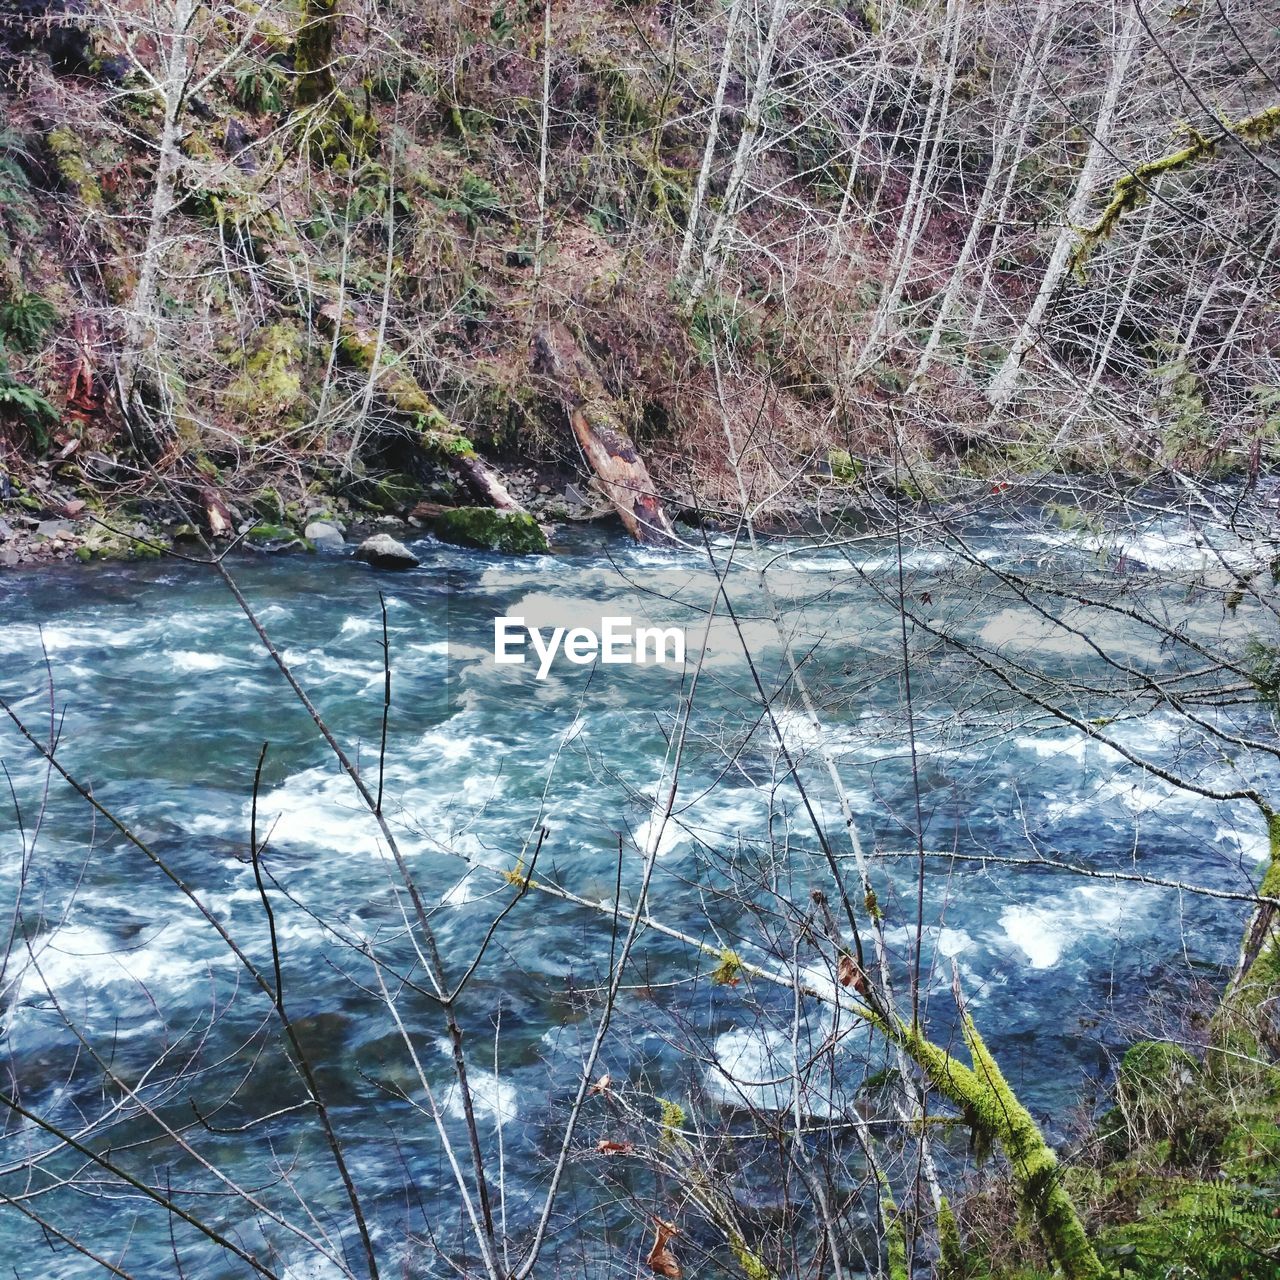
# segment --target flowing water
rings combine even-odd
[[[1113,612],[1081,634],[1054,630],[984,569],[1014,568],[1114,588],[1119,566],[1195,636],[1237,643],[1257,621],[1210,590],[1186,589],[1205,554],[1176,522],[1129,533],[1122,554],[1066,537],[1032,515],[967,522],[963,546],[912,538],[900,566],[894,539],[788,544],[657,553],[581,534],[557,556],[512,560],[419,543],[420,570],[382,575],[342,554],[238,560],[233,573],[279,650],[384,805],[454,983],[481,954],[460,1002],[486,1155],[506,1169],[504,1211],[513,1233],[529,1228],[596,1015],[613,939],[610,913],[531,892],[485,937],[515,890],[501,873],[527,865],[544,827],[534,873],[598,904],[633,901],[647,849],[656,848],[653,915],[685,934],[786,964],[798,930],[779,908],[833,882],[786,766],[792,759],[850,881],[849,842],[817,746],[837,758],[868,855],[904,995],[915,956],[917,779],[926,859],[922,995],[935,1036],[950,1034],[952,966],[1011,1083],[1055,1135],[1154,1006],[1177,1007],[1194,981],[1221,982],[1236,954],[1245,903],[998,862],[1036,856],[1246,892],[1266,849],[1261,823],[1248,803],[1208,801],[1135,769],[1117,751],[1030,707],[925,627],[900,628],[897,593],[937,628],[1039,664],[1050,679],[1098,676],[1097,639],[1131,666],[1168,673],[1179,660]],[[7,722],[0,743],[14,798],[0,821],[4,916],[17,922],[4,976],[5,1094],[154,1186],[173,1185],[185,1206],[295,1280],[338,1271],[271,1218],[311,1205],[310,1231],[362,1266],[340,1181],[284,1051],[269,999],[174,881],[179,878],[272,982],[269,920],[248,854],[255,765],[268,742],[255,814],[289,1012],[330,1108],[388,1274],[445,1273],[427,1238],[459,1251],[457,1201],[414,1061],[377,991],[381,972],[451,1136],[461,1143],[461,1106],[444,1029],[407,927],[412,909],[377,827],[223,584],[201,566],[163,563],[20,573],[0,579],[0,694],[41,740],[49,736],[51,679],[58,761],[163,862],[169,876],[63,783]],[[652,929],[641,936],[601,1064],[616,1080],[716,1111],[790,1106],[790,1085],[776,1082],[791,994],[690,980],[716,963]],[[20,1167],[55,1141],[12,1112],[5,1123],[3,1194],[45,1191],[25,1204],[137,1276],[175,1276],[174,1248],[189,1280],[246,1274],[246,1267],[89,1164],[77,1192],[53,1187],[85,1159],[55,1150],[32,1175]],[[505,614],[548,628],[628,615],[687,628],[689,668],[555,665],[541,682],[532,667],[492,663],[493,619]],[[1212,787],[1238,775],[1166,709],[1119,718],[1104,706],[1115,739]],[[0,1250],[21,1277],[101,1275],[97,1265],[0,1205]],[[764,561],[824,724],[816,730],[788,688],[783,651],[751,565]],[[836,1116],[877,1059],[873,1044],[851,1039],[847,1077],[805,1096],[809,1113]],[[156,1133],[140,1101],[256,1198],[258,1210]],[[656,809],[683,699],[693,694],[672,819]],[[384,769],[378,763],[385,688],[379,593],[384,596],[393,676]],[[592,1196],[590,1160],[573,1162],[573,1214]],[[733,613],[706,610],[728,561]],[[626,1232],[627,1216],[615,1207],[598,1228]],[[903,645],[912,669],[911,719],[906,716]],[[1078,715],[1100,717],[1078,694],[1061,695]],[[777,699],[763,715],[755,678]]]

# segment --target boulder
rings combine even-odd
[[[326,521],[317,520],[307,523],[304,529],[304,537],[318,547],[333,547],[345,545],[345,541],[342,531],[335,525]]]
[[[377,568],[390,569],[409,569],[418,565],[418,558],[404,545],[386,533],[371,536],[362,542],[354,554],[356,559],[366,562]]]
[[[413,511],[414,518],[422,522],[441,541],[455,545],[516,555],[545,553],[548,549],[545,532],[533,517],[523,512],[497,510],[485,507],[446,508],[432,503],[420,503]]]

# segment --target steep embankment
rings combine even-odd
[[[403,515],[419,500],[529,509],[543,518],[634,512],[634,502],[707,515],[748,504],[765,516],[839,505],[883,461],[907,491],[1048,468],[1266,467],[1275,456],[1274,175],[1265,68],[1275,35],[1262,14],[1242,11],[1218,33],[1248,53],[1238,58],[1173,18],[1116,23],[1110,10],[848,8],[807,0],[725,5],[387,6],[371,19],[319,0],[207,10],[189,0],[48,8],[31,0],[4,20],[0,423],[6,529],[97,513],[126,533],[156,517],[207,526],[211,502],[227,507],[233,529],[257,518],[273,536],[299,532],[311,515]],[[1171,121],[1195,116],[1186,158],[1166,165]],[[576,351],[570,365],[538,358],[548,332]],[[89,553],[129,542],[95,525]],[[579,421],[589,400],[615,447]],[[1076,224],[1100,217],[1084,258]],[[1113,180],[1146,163],[1108,205]]]

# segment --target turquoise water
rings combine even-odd
[[[909,629],[914,722],[906,721],[894,542],[740,548],[727,580],[738,623],[706,612],[729,546],[660,554],[584,534],[555,556],[513,561],[419,543],[420,570],[387,576],[339,555],[238,560],[232,572],[297,677],[376,790],[384,687],[380,593],[385,597],[393,677],[383,784],[388,819],[428,911],[451,982],[480,957],[460,1002],[487,1159],[504,1169],[502,1208],[513,1240],[527,1237],[596,1015],[613,943],[609,914],[530,892],[484,940],[514,891],[503,875],[542,838],[535,874],[594,902],[631,901],[653,833],[654,798],[684,700],[693,693],[676,807],[658,848],[651,898],[655,916],[676,929],[751,957],[823,963],[797,936],[811,888],[833,889],[741,649],[745,637],[781,734],[841,859],[849,849],[817,745],[833,753],[850,794],[905,992],[915,949],[916,812],[907,728],[915,729],[924,845],[935,853],[1048,858],[1245,891],[1264,851],[1261,824],[1247,804],[1209,802],[1135,770],[1117,753],[1032,710],[924,626]],[[475,1262],[417,1067],[376,989],[382,972],[449,1133],[461,1143],[461,1110],[440,1011],[424,991],[405,891],[376,826],[224,586],[204,567],[170,563],[19,573],[0,579],[0,694],[38,737],[50,733],[50,677],[58,760],[151,849],[270,976],[269,925],[248,852],[254,770],[267,742],[257,809],[287,1001],[364,1201],[384,1274],[448,1274],[446,1258]],[[364,1269],[349,1206],[265,995],[174,883],[58,779],[6,721],[0,746],[15,798],[0,820],[4,919],[17,922],[4,976],[3,1049],[7,1093],[92,1151],[175,1198],[278,1275],[326,1277]],[[924,898],[923,997],[935,1036],[950,1034],[952,965],[1010,1080],[1055,1135],[1108,1072],[1108,1053],[1184,1002],[1190,983],[1221,981],[1237,948],[1246,905],[1143,885],[931,857]],[[651,929],[640,938],[599,1068],[640,1092],[679,1098],[712,1122],[745,1109],[787,1110],[792,1086],[775,1078],[792,1030],[790,993],[693,981],[715,964]],[[1049,629],[982,564],[1116,590],[1115,555],[1065,538],[1032,517],[969,522],[965,549],[920,535],[909,542],[901,587],[930,626],[1034,663],[1047,681],[1113,676],[1084,640],[1100,638],[1132,668],[1169,674],[1187,659],[1116,616],[1090,620],[1085,639]],[[0,1189],[135,1276],[204,1277],[250,1274],[236,1259],[10,1111]],[[547,680],[491,661],[493,618],[517,613],[538,625],[592,625],[607,612],[683,626],[703,670],[558,665]],[[603,1192],[589,1150],[601,1133],[598,1109],[586,1125],[544,1265],[601,1275],[608,1249],[639,1249],[634,1208]],[[1141,568],[1140,589],[1207,643],[1237,644],[1257,620],[1185,585],[1200,553],[1175,525],[1126,535],[1125,565]],[[1272,775],[1249,757],[1225,761],[1167,708],[1139,708],[1108,726],[1120,742],[1214,786]],[[102,1275],[102,1269],[0,1205],[0,1247],[23,1277]],[[839,1117],[881,1055],[856,1035],[803,1102],[809,1115]],[[822,713],[820,734],[795,704],[778,638],[750,564],[764,561]],[[1115,715],[1111,699],[1070,695],[1080,716]],[[822,1012],[806,1009],[804,1036],[822,1042]],[[158,1117],[182,1133],[188,1152],[158,1131]],[[208,1165],[254,1196],[247,1204]]]

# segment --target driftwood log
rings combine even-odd
[[[643,461],[640,457],[614,405],[591,364],[563,325],[544,327],[534,336],[533,367],[546,383],[547,391],[562,403],[572,431],[588,463],[628,532],[640,543],[661,545],[674,541],[674,532]]]

